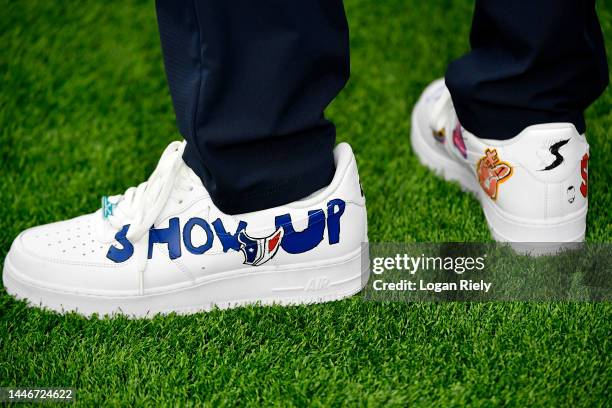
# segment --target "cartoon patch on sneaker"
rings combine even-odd
[[[585,153],[581,161],[581,174],[582,182],[580,186],[580,191],[584,198],[586,198],[588,194],[588,163],[589,157],[588,153]]]
[[[437,130],[433,129],[432,130],[432,135],[437,142],[444,143],[445,137],[446,135],[445,128],[441,128]]]
[[[575,190],[574,186],[569,186],[566,191],[567,200],[569,204],[572,204],[575,200]]]
[[[485,156],[481,157],[477,163],[476,167],[479,183],[488,196],[494,200],[497,198],[499,185],[510,178],[512,175],[512,166],[504,161],[500,161],[496,149],[491,149],[487,148],[485,151]]]
[[[462,134],[462,127],[458,120],[457,123],[453,131],[453,143],[464,159],[467,159],[467,150]]]

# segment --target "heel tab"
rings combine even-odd
[[[553,122],[551,123],[535,124],[526,127],[521,133],[530,130],[553,130],[551,131],[567,129],[572,130],[577,134],[578,134],[577,130],[573,123],[567,122]]]
[[[539,124],[526,127],[515,139],[519,141],[524,138],[538,138],[547,140],[552,138],[556,139],[569,138],[573,138],[584,139],[584,136],[580,134],[572,123],[550,123],[546,124]]]
[[[334,159],[336,167],[342,167],[342,164],[349,162],[352,157],[354,160],[354,153],[352,147],[347,142],[342,142],[337,145],[334,149],[333,153],[334,155]]]
[[[467,131],[465,133],[485,144],[495,147],[501,147],[508,146],[527,141],[528,140],[548,138],[554,137],[555,138],[570,138],[575,137],[581,140],[586,140],[584,135],[580,134],[572,123],[560,122],[553,123],[537,124],[525,127],[521,132],[514,137],[506,140],[488,139],[479,138],[475,135]]]
[[[514,142],[504,146],[504,153],[506,157],[512,159],[516,165],[520,165],[534,178],[544,183],[560,183],[580,173],[580,163],[584,155],[588,154],[589,146],[584,135],[578,133],[574,125],[570,123],[550,123],[529,126],[522,131],[520,135],[510,141]]]
[[[337,145],[334,149],[334,158],[336,167],[335,174],[330,184],[309,196],[287,205],[293,208],[302,208],[315,205],[331,196],[337,196],[343,198],[346,202],[350,201],[361,205],[365,205],[365,200],[362,194],[360,182],[356,160],[351,147],[348,143],[343,142]]]
[[[358,172],[356,158],[353,149],[347,142],[343,142],[338,144],[334,150],[334,157],[336,169],[336,173],[332,184],[340,181],[336,179],[344,179],[347,173],[357,173],[356,176],[358,179]]]

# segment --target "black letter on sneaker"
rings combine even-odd
[[[562,163],[564,159],[562,155],[559,153],[559,149],[563,146],[569,142],[569,139],[565,140],[562,140],[552,145],[549,149],[550,153],[554,155],[555,159],[552,164],[549,165],[540,171],[542,171],[551,170],[557,167]]]

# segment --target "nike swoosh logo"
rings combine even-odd
[[[565,140],[562,140],[552,145],[549,149],[550,153],[554,155],[555,156],[555,160],[549,165],[540,171],[544,171],[551,170],[557,167],[562,163],[564,159],[563,156],[559,153],[559,149],[563,146],[566,145],[569,141],[569,139]]]

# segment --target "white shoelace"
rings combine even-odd
[[[144,280],[143,275],[146,265],[148,256],[149,236],[148,231],[154,223],[167,203],[174,188],[184,191],[193,191],[194,175],[182,160],[182,156],[186,143],[176,141],[169,144],[163,153],[155,169],[148,180],[135,187],[128,188],[123,195],[117,195],[108,198],[114,207],[111,215],[106,218],[114,229],[120,230],[126,224],[130,225],[126,237],[134,246],[134,254],[139,275],[140,287],[140,293],[143,293]]]

